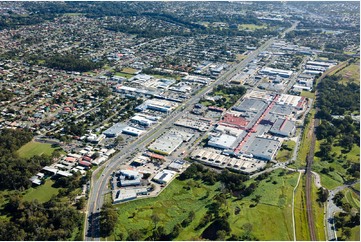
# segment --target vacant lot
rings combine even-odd
[[[315,99],[315,93],[314,92],[306,91],[302,91],[301,94],[301,96],[312,99]]]
[[[196,215],[195,221],[199,220],[201,217],[207,210],[205,206],[211,203],[213,197],[216,193],[215,190],[219,187],[219,183],[213,186],[205,186],[196,181],[184,181],[174,180],[171,185],[169,185],[163,193],[156,198],[152,198],[129,202],[125,204],[117,205],[120,211],[117,228],[116,229],[116,234],[122,233],[125,237],[122,238],[126,239],[130,230],[140,230],[144,229],[148,232],[144,234],[143,240],[150,235],[154,225],[150,217],[154,214],[158,215],[161,220],[158,226],[164,226],[165,230],[169,233],[177,223],[179,223],[185,219],[190,211],[194,211]],[[116,239],[122,239],[115,236]]]
[[[195,211],[195,217],[189,225],[182,229],[176,240],[199,240],[203,231],[207,226],[198,230],[195,229],[207,211],[207,205],[213,202],[213,198],[219,191],[220,184],[218,183],[212,186],[202,185],[200,181],[188,180],[184,181],[174,180],[166,189],[165,191],[156,198],[145,199],[117,205],[119,217],[114,236],[111,236],[112,239],[126,239],[131,231],[137,230],[141,232],[143,241],[151,234],[154,227],[154,223],[150,217],[155,213],[160,219],[157,226],[163,226],[166,232],[170,233],[172,229],[177,223],[181,223],[188,215],[190,211]],[[241,235],[245,233],[244,228],[244,224],[251,224],[251,229],[250,233],[258,239],[263,240],[293,240],[291,208],[292,194],[293,189],[297,182],[298,173],[285,174],[287,172],[279,169],[271,173],[269,177],[264,180],[260,181],[258,187],[252,195],[241,200],[228,196],[226,209],[229,214],[228,221],[231,227],[231,234]],[[257,195],[261,196],[258,205],[253,200]],[[249,180],[247,184],[255,181]]]
[[[344,84],[351,82],[354,82],[358,84],[360,83],[360,63],[358,62],[359,63],[352,64],[346,67],[337,73],[336,75],[342,75],[343,79],[340,81]]]
[[[239,26],[238,24],[238,29],[241,30],[251,30],[253,31],[257,29],[266,29],[267,27],[266,25],[262,25],[248,24],[240,24]]]
[[[115,76],[118,76],[123,77],[128,79],[134,76],[134,74],[125,73],[121,72],[117,72],[116,71]]]
[[[293,154],[294,149],[296,144],[295,141],[290,140],[288,141],[283,142],[282,146],[280,150],[277,154],[276,159],[278,161],[285,162],[291,159]]]
[[[125,67],[127,68],[124,68],[120,71],[127,74],[135,74],[138,70],[139,72],[139,70],[131,68]]]
[[[50,156],[52,153],[56,148],[53,148],[51,144],[43,143],[32,141],[30,141],[30,142],[22,146],[18,151],[19,156],[25,158],[29,158],[36,155],[46,155]]]

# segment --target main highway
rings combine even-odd
[[[129,162],[128,157],[158,137],[179,118],[191,109],[192,106],[197,103],[202,96],[213,89],[214,86],[227,82],[235,75],[241,71],[252,61],[256,58],[258,54],[268,48],[278,37],[273,37],[268,40],[257,49],[250,54],[242,61],[234,65],[215,81],[206,86],[184,103],[175,111],[168,116],[162,123],[148,131],[148,132],[132,143],[129,144],[98,168],[93,174],[91,180],[91,188],[88,201],[86,215],[84,236],[85,240],[100,240],[100,236],[99,213],[104,202],[104,194],[107,189],[111,173],[115,171],[119,165]],[[294,29],[298,25],[297,21],[290,29]],[[103,173],[99,176],[99,172]],[[290,31],[288,29],[284,31]]]

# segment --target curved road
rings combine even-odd
[[[160,136],[167,127],[169,127],[192,107],[203,95],[211,90],[215,86],[231,79],[235,75],[245,68],[247,64],[254,60],[258,54],[268,48],[277,38],[273,37],[267,41],[249,55],[242,61],[239,63],[234,65],[217,80],[204,88],[187,101],[181,105],[179,111],[175,111],[166,118],[163,122],[146,133],[146,134],[127,146],[121,151],[108,160],[93,173],[91,181],[91,189],[88,202],[85,224],[85,240],[100,240],[100,236],[99,213],[104,201],[103,195],[107,188],[111,173],[116,170],[119,165],[127,162],[127,156],[135,153],[137,149],[142,148],[153,140]],[[97,175],[100,171],[100,167],[105,167],[100,177],[97,180]],[[295,22],[290,29],[293,29],[297,26],[298,22]],[[288,29],[284,31],[290,31]]]

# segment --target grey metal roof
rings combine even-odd
[[[225,134],[223,134],[218,137],[213,137],[209,140],[208,145],[213,146],[220,147],[231,148],[235,148],[237,144],[236,141],[237,141],[237,137],[232,136]]]
[[[271,133],[279,134],[282,133],[287,134],[287,136],[291,135],[295,127],[295,126],[294,122],[284,119],[277,119],[277,120],[274,124],[270,130]]]
[[[278,148],[280,143],[280,141],[260,137],[256,137],[250,145],[248,149],[247,148],[247,152],[253,154],[255,157],[271,159],[275,152]]]
[[[234,110],[246,112],[248,111],[252,112],[256,112],[260,111],[260,110],[265,108],[266,104],[264,101],[256,99],[244,99],[240,105],[236,107],[233,108]]]
[[[123,123],[117,123],[115,124],[103,132],[103,134],[108,135],[112,135],[116,136],[122,133],[122,131],[126,126],[127,128],[127,125]]]
[[[294,107],[287,105],[281,105],[275,104],[277,105],[274,105],[270,111],[272,113],[273,113],[285,116],[291,115],[294,110]]]

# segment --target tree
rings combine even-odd
[[[175,225],[171,233],[169,235],[171,240],[172,239],[176,239],[174,238],[178,237],[179,234],[182,228],[182,227],[179,223]]]
[[[165,228],[162,226],[160,226],[156,228],[153,232],[152,236],[152,240],[156,241],[163,240],[165,239],[166,235]]]
[[[318,190],[317,195],[318,193],[318,201],[323,203],[327,201],[329,193],[328,190],[322,187],[321,186]]]
[[[223,230],[218,230],[216,234],[216,238],[217,236],[216,240],[219,241],[225,241],[226,235],[227,237],[227,232]]]
[[[157,226],[157,224],[160,220],[159,216],[156,214],[152,214],[151,217],[151,219],[154,224],[154,230]]]
[[[100,97],[104,97],[103,98],[107,97],[111,94],[111,90],[106,86],[105,85],[101,85],[98,90],[96,95]]]
[[[118,216],[118,214],[114,207],[109,203],[107,203],[103,205],[103,206],[100,213],[100,223],[101,233],[103,237],[106,237],[110,235],[113,231],[117,222]]]
[[[84,208],[86,204],[86,200],[85,197],[81,197],[77,202],[76,205],[77,209],[81,210],[82,209]]]
[[[118,145],[124,142],[124,138],[120,135],[116,137],[114,141],[114,144],[117,145]]]
[[[359,225],[360,225],[360,214],[359,212],[354,215],[351,215],[350,222],[350,226],[353,227]]]
[[[351,206],[349,203],[346,202],[342,204],[342,209],[346,212],[348,213],[351,212],[352,207]]]
[[[132,230],[128,235],[127,240],[130,241],[140,241],[142,239],[142,235],[140,231],[138,230]]]
[[[351,229],[347,227],[346,227],[342,229],[342,237],[343,235],[346,239],[346,240],[350,238],[351,236]]]
[[[336,194],[335,195],[333,199],[334,203],[338,206],[341,207],[342,205],[342,200],[344,196],[344,195],[341,191]]]
[[[251,199],[258,204],[259,203],[262,196],[260,195],[256,195],[255,198]]]

